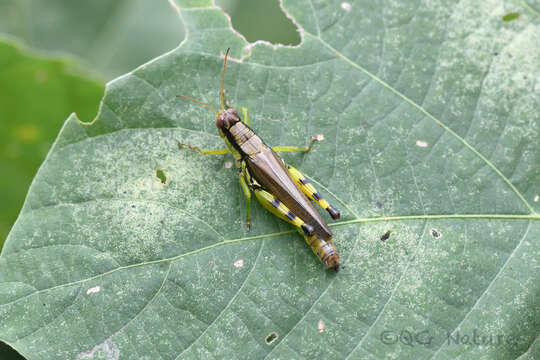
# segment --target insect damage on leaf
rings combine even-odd
[[[518,19],[520,17],[520,13],[516,12],[510,12],[512,13],[508,13],[502,17],[502,20],[506,22],[509,22]]]
[[[168,184],[169,180],[167,175],[165,173],[163,169],[157,169],[156,172],[156,177],[160,180],[162,184]]]
[[[278,334],[275,332],[273,332],[269,334],[268,335],[265,339],[266,344],[269,345],[276,341],[278,338]]]
[[[100,286],[96,286],[92,287],[88,289],[87,289],[86,293],[87,295],[96,293],[100,292],[101,288]]]
[[[391,232],[389,229],[387,232],[383,234],[380,238],[381,241],[384,242],[389,239]]]
[[[318,325],[318,329],[319,333],[320,333],[324,332],[325,328],[325,322],[324,324],[323,320],[319,320]]]
[[[438,238],[437,239],[442,237],[442,233],[437,229],[436,228],[432,228],[430,229],[430,233],[434,238]]]
[[[244,266],[244,262],[243,259],[239,259],[237,260],[233,263],[236,268],[242,268]]]

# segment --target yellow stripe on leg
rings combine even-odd
[[[340,216],[340,212],[328,203],[305,176],[298,170],[290,165],[286,165],[287,168],[293,179],[307,197],[314,201],[320,206],[328,212],[333,219],[338,219]]]
[[[286,221],[303,230],[304,234],[308,235],[312,235],[315,229],[310,225],[306,223],[300,218],[293,213],[290,209],[272,194],[264,190],[259,188],[260,189],[253,189],[256,196],[259,201],[265,208],[278,217]]]

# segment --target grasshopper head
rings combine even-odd
[[[242,121],[241,120],[236,110],[231,108],[227,109],[220,112],[216,120],[216,124],[217,128],[221,129],[226,128],[224,129],[228,129],[238,122]]]

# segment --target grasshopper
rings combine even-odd
[[[184,144],[179,142],[179,147],[187,147],[192,150],[196,150],[204,155],[218,155],[232,153],[237,167],[240,184],[247,201],[246,218],[248,231],[251,226],[250,209],[252,191],[260,203],[273,214],[295,226],[310,246],[315,254],[327,268],[338,271],[340,264],[340,258],[332,240],[332,232],[310,201],[311,199],[328,212],[333,219],[340,218],[340,212],[328,203],[301,172],[283,161],[276,152],[285,151],[299,151],[308,152],[315,141],[320,141],[322,136],[312,137],[307,147],[285,146],[270,148],[249,126],[249,116],[246,108],[238,107],[242,110],[243,122],[237,110],[231,107],[226,99],[224,104],[224,84],[227,59],[230,49],[226,51],[222,73],[220,96],[221,112],[207,104],[187,96],[177,95],[180,97],[195,102],[212,110],[216,115],[216,126],[221,137],[226,144],[228,148],[212,150],[203,150],[198,147]]]

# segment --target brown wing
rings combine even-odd
[[[304,221],[314,227],[315,233],[324,240],[331,240],[332,233],[325,222],[309,200],[298,187],[285,167],[280,157],[269,147],[263,144],[261,151],[250,156],[246,157],[245,161],[251,174],[263,188],[273,194],[283,203],[296,215]]]

